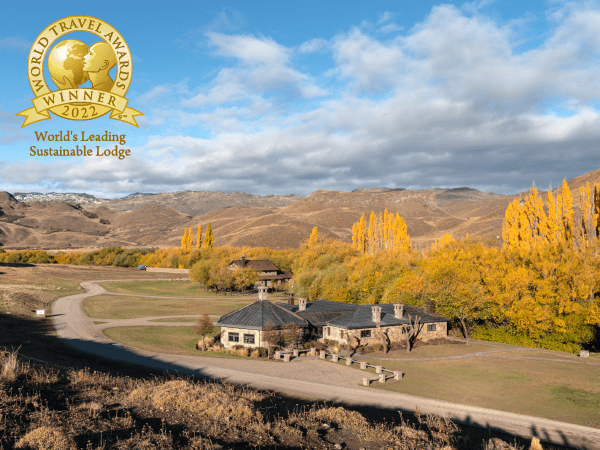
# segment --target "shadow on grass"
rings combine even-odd
[[[88,369],[92,371],[114,376],[129,377],[142,380],[161,378],[167,379],[165,372],[203,380],[220,381],[200,370],[158,360],[152,357],[146,357],[133,353],[124,346],[77,340],[59,340],[55,334],[52,318],[37,318],[0,314],[0,348],[11,350],[20,347],[19,354],[23,357],[35,358],[63,368],[78,370]],[[392,411],[366,405],[357,406],[334,401],[312,400],[279,393],[275,393],[254,404],[269,420],[276,421],[296,412],[311,409],[316,405],[341,406],[360,413],[372,422],[398,425],[402,422],[398,407]],[[515,442],[527,449],[530,440],[516,438],[511,434],[487,424],[483,425],[470,417],[460,422],[461,435],[473,443],[496,437],[511,443]],[[157,418],[141,416],[131,409],[123,409],[122,413],[131,415],[138,424],[146,425],[157,433],[162,429],[176,437],[181,431],[181,425],[163,422]],[[555,444],[554,449],[576,447],[583,449],[592,448],[570,436],[563,435],[562,447]],[[401,410],[405,421],[414,424],[419,423],[412,410]],[[76,437],[79,442],[90,440],[97,442],[100,438],[92,432]],[[543,440],[549,439],[546,430],[531,429],[531,434]],[[132,430],[122,429],[123,436],[132,434]],[[65,408],[64,400],[56,404],[57,408]]]
[[[0,267],[23,268],[21,267],[35,267],[35,264],[23,263],[12,263],[0,262]],[[5,273],[0,273],[0,274],[4,274]]]

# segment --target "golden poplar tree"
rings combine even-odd
[[[358,231],[357,229],[358,235],[359,249],[361,253],[365,253],[367,249],[366,223],[366,218],[364,213],[363,213],[359,222]]]
[[[182,249],[188,252],[192,250],[193,236],[193,227],[190,227],[185,237],[185,247]]]
[[[352,231],[352,236],[353,248],[365,253],[374,254],[382,251],[386,252],[399,251],[408,252],[410,247],[406,224],[403,219],[398,213],[394,214],[386,211],[378,216],[372,211],[370,215],[368,229],[366,226],[366,218],[363,212],[360,221],[353,224]]]
[[[517,248],[519,245],[519,229],[518,222],[519,218],[518,214],[519,208],[519,199],[514,199],[508,206],[505,212],[505,219],[503,222],[503,227],[502,236],[504,241],[509,247],[513,248]]]
[[[186,227],[184,230],[184,234],[181,241],[181,249],[184,250],[187,248],[188,234],[188,230]]]
[[[317,227],[314,227],[312,230],[311,234],[308,241],[309,246],[315,246],[319,241],[318,231]]]
[[[394,230],[395,242],[393,246],[394,249],[399,251],[408,252],[410,248],[409,237],[407,231],[407,227],[405,222],[402,217],[401,218],[397,212],[394,223]]]
[[[503,239],[509,248],[519,248],[522,256],[526,253],[544,244],[550,244],[554,246],[572,243],[574,234],[574,214],[572,205],[573,199],[566,180],[563,180],[561,191],[555,198],[550,190],[548,194],[548,213],[545,212],[543,201],[534,185],[523,201],[515,199],[507,208],[503,225]]]
[[[563,226],[565,238],[568,243],[572,241],[574,229],[573,225],[573,220],[574,212],[572,206],[573,201],[571,193],[565,178],[563,180],[561,189],[563,201],[562,208]]]
[[[384,226],[385,224],[384,219],[381,213],[380,213],[378,217],[377,237],[376,242],[376,251],[381,251],[385,250],[385,244],[384,233],[385,235]]]
[[[580,197],[579,198],[579,206],[582,215],[581,220],[581,225],[579,228],[579,237],[581,245],[587,248],[589,243],[597,240],[600,235],[599,231],[600,201],[600,185],[597,183],[593,185],[593,192],[589,182],[588,181],[586,185],[579,188]]]
[[[377,217],[374,211],[372,211],[369,218],[368,233],[367,249],[367,253],[371,254],[374,250],[374,245],[376,237]]]
[[[202,228],[200,224],[198,227],[196,243],[196,250],[198,250],[201,248],[202,244]]]
[[[204,242],[204,248],[212,248],[213,244],[213,235],[211,225],[209,222],[206,229],[206,232]]]
[[[559,192],[555,198],[549,189],[548,196],[548,209],[547,232],[546,239],[553,247],[562,242],[564,238],[562,224],[562,196]]]

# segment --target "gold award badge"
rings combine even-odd
[[[111,112],[110,118],[122,121],[138,127],[135,117],[144,114],[127,106],[128,101],[125,96],[131,82],[132,70],[132,58],[129,48],[121,35],[109,24],[96,18],[87,16],[71,16],[57,21],[48,26],[35,40],[29,53],[28,68],[29,83],[36,98],[32,100],[34,106],[17,114],[26,118],[22,127],[51,117],[48,111],[69,120],[88,120],[95,119]],[[72,39],[63,40],[52,48],[47,57],[47,66],[53,82],[59,89],[52,92],[45,80],[43,67],[47,52],[55,41],[69,33],[78,31],[92,33],[103,39],[90,46],[78,40]],[[77,88],[89,80],[91,80],[92,88]],[[109,71],[117,65],[115,80],[111,78]]]

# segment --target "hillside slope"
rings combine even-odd
[[[313,227],[318,227],[320,236],[340,239],[350,243],[352,224],[360,219],[361,214],[380,213],[386,209],[403,217],[407,224],[408,232],[414,245],[420,249],[446,233],[459,239],[467,234],[490,240],[500,245],[503,218],[506,208],[514,198],[523,197],[528,193],[509,196],[482,192],[465,187],[449,189],[409,190],[384,188],[358,189],[352,192],[318,190],[305,197],[291,196],[261,196],[239,193],[181,192],[151,195],[108,201],[99,206],[90,205],[85,209],[78,205],[54,202],[22,203],[6,192],[0,193],[0,243],[7,248],[35,248],[58,249],[93,248],[115,245],[127,247],[142,246],[158,247],[179,246],[185,228],[212,225],[215,246],[267,246],[273,248],[285,248],[296,247],[309,236]],[[573,205],[577,211],[580,186],[600,181],[600,168],[570,180],[569,186],[573,195]],[[548,192],[540,191],[545,200]]]

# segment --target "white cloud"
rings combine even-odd
[[[357,89],[379,92],[388,89],[397,83],[405,67],[405,60],[401,47],[394,43],[385,43],[364,34],[355,27],[349,34],[335,37],[332,44],[333,50],[333,56],[338,66],[331,73],[336,73],[343,78],[349,78]]]
[[[32,42],[26,40],[18,37],[13,36],[11,37],[7,37],[0,39],[0,48],[12,49],[21,50],[28,50],[31,48]]]
[[[298,48],[298,52],[301,54],[309,54],[317,52],[329,48],[329,43],[326,39],[320,38],[315,38],[301,44]]]
[[[221,56],[229,57],[235,60],[233,67],[224,68],[220,70],[210,87],[202,89],[199,93],[189,99],[183,100],[182,105],[190,107],[202,107],[208,105],[239,101],[247,102],[248,98],[269,97],[273,95],[288,95],[292,90],[302,97],[308,98],[326,95],[326,90],[316,85],[311,77],[291,67],[292,51],[268,38],[256,38],[252,36],[230,36],[219,33],[207,33],[212,45],[216,47],[215,54]]]
[[[150,90],[144,93],[138,97],[137,101],[143,104],[148,103],[155,100],[159,97],[163,96],[163,95],[171,92],[171,86],[161,85],[163,86],[155,86]]]
[[[318,37],[289,48],[270,38],[207,32],[215,56],[226,62],[206,84],[202,81],[157,86],[140,96],[141,101],[162,102],[145,121],[164,120],[164,136],[151,136],[125,163],[108,160],[72,161],[61,171],[53,162],[7,163],[0,165],[0,184],[16,183],[66,187],[89,185],[89,179],[107,192],[198,190],[244,191],[254,193],[305,194],[318,189],[349,189],[377,186],[416,188],[467,186],[504,194],[527,189],[533,180],[541,187],[598,168],[596,143],[600,137],[600,118],[593,102],[600,97],[599,59],[600,41],[594,25],[600,22],[600,11],[592,4],[565,6],[551,14],[552,28],[540,43],[518,52],[517,48],[530,36],[523,34],[522,26],[532,20],[529,16],[500,23],[482,14],[486,1],[459,8],[449,5],[436,6],[422,22],[392,39],[355,27],[328,40]],[[393,25],[393,14],[383,12],[376,26]],[[318,69],[303,65],[315,53],[322,60]],[[548,111],[568,107],[574,112],[565,118]]]
[[[381,14],[377,23],[378,24],[382,24],[391,21],[395,14],[392,13],[388,11],[385,12]]]

